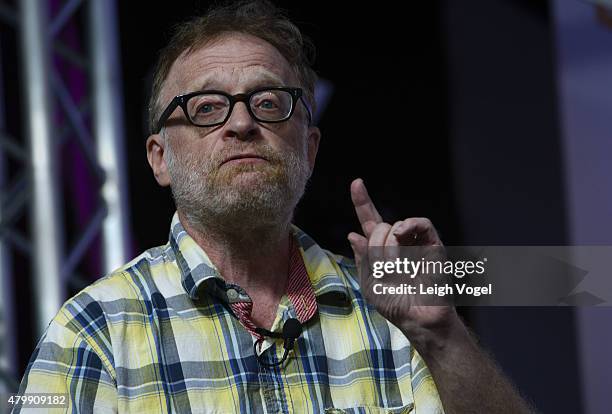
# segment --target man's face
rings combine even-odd
[[[180,107],[170,116],[162,133],[165,137],[153,134],[147,142],[148,158],[160,185],[170,185],[179,210],[193,225],[207,227],[214,225],[225,227],[229,225],[247,228],[273,224],[289,217],[302,194],[313,167],[319,140],[319,129],[308,126],[306,108],[298,101],[293,117],[282,123],[259,123],[250,116],[244,103],[236,103],[229,119],[221,126],[200,128],[189,124]],[[187,55],[181,55],[172,66],[161,93],[160,102],[163,108],[177,95],[204,90],[220,90],[230,94],[245,93],[265,86],[300,86],[288,62],[273,46],[258,38],[233,32]]]

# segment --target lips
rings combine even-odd
[[[222,163],[223,164],[234,160],[247,159],[258,159],[268,161],[267,158],[264,157],[258,154],[250,153],[245,153],[241,154],[236,154],[229,157],[225,159]]]

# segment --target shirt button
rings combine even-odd
[[[238,292],[234,289],[231,288],[226,291],[227,296],[229,301],[234,301],[238,299],[239,297],[239,296]]]

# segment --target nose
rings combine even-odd
[[[224,126],[224,136],[228,138],[235,138],[241,140],[248,140],[253,139],[256,134],[257,136],[259,125],[250,114],[248,110],[245,102],[236,102],[231,113],[229,118]]]

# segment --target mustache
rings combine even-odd
[[[265,159],[271,163],[278,164],[283,162],[283,157],[281,153],[267,144],[264,143],[255,145],[251,144],[247,145],[235,145],[224,148],[213,156],[212,160],[212,165],[219,168],[224,162],[230,158],[240,154],[251,154]]]

